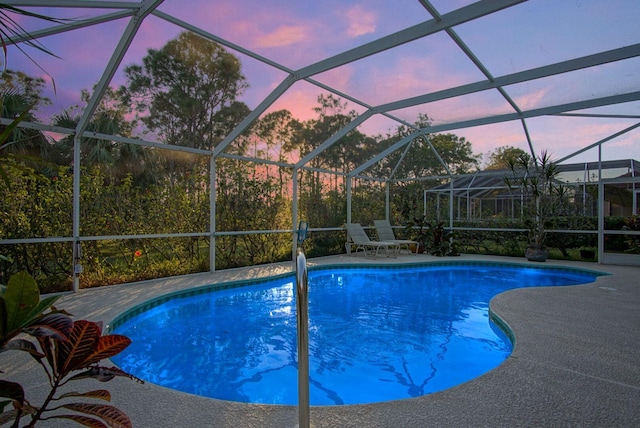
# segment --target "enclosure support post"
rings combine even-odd
[[[632,184],[632,206],[631,215],[635,215],[638,213],[637,208],[637,198],[636,183],[635,180]],[[630,159],[630,169],[632,178],[636,178],[635,172],[634,161]]]
[[[211,156],[210,161],[210,212],[210,247],[209,251],[210,265],[210,271],[211,273],[215,272],[216,266],[215,260],[216,256],[216,201],[217,195],[216,180],[217,168],[215,156]]]
[[[467,221],[471,220],[471,211],[472,207],[471,204],[471,200],[469,190],[467,190],[466,206],[467,214]]]
[[[453,230],[453,213],[454,205],[453,207],[454,187],[454,179],[450,177],[450,186],[449,207],[449,227],[452,232]],[[450,243],[452,239],[453,238],[450,238]]]
[[[81,164],[80,160],[81,156],[81,138],[76,134],[74,140],[73,175],[73,216],[72,220],[73,224],[73,235],[74,239],[73,250],[72,272],[73,278],[73,292],[79,292],[79,275],[82,271],[81,259],[80,228],[80,184]]]
[[[292,241],[292,260],[295,261],[297,257],[298,234],[298,230],[296,229],[298,213],[298,169],[294,167],[292,173],[292,228],[293,232]]]
[[[346,211],[347,217],[347,223],[351,223],[352,217],[351,208],[352,210],[352,177],[347,175],[346,179],[346,183],[347,203],[347,207]]]
[[[390,222],[390,185],[388,181],[386,181],[385,184],[385,219]]]
[[[585,162],[585,166],[583,179],[582,194],[583,216],[587,216],[587,195],[586,186],[589,179],[588,172],[588,163]]]
[[[601,143],[598,147],[598,263],[603,264],[604,252],[604,204],[604,184],[602,174],[602,147]]]

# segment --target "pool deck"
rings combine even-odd
[[[363,405],[312,407],[310,416],[313,427],[532,427],[625,427],[640,426],[640,268],[551,260],[539,266],[567,266],[602,271],[613,275],[599,277],[594,283],[577,286],[516,289],[500,294],[491,301],[491,309],[511,327],[516,337],[516,345],[512,354],[502,365],[480,377],[450,389],[418,398]],[[209,399],[175,391],[148,383],[142,385],[122,377],[105,384],[91,381],[74,382],[70,390],[108,389],[112,394],[112,404],[127,413],[135,427],[260,427],[289,428],[298,425],[297,407],[256,405]],[[86,290],[64,296],[56,305],[72,313],[75,317],[108,323],[124,311],[153,297],[179,290],[206,284],[240,280],[291,272],[293,265],[289,263],[222,271]],[[37,404],[48,390],[46,378],[42,370],[23,353],[9,352],[3,354],[2,370],[6,379],[20,381],[26,388],[27,397]],[[376,263],[398,263],[475,260],[530,264],[523,258],[465,256],[450,258],[438,258],[422,255],[402,255],[396,259],[377,258]],[[373,262],[360,255],[309,259],[309,265]],[[51,423],[41,426],[68,427],[68,423]]]

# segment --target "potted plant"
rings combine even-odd
[[[557,177],[559,172],[558,165],[551,161],[547,152],[543,151],[539,157],[534,157],[526,153],[508,161],[509,171],[509,176],[504,179],[510,190],[518,189],[524,201],[528,201],[527,211],[529,215],[525,222],[529,230],[528,235],[528,245],[525,251],[525,255],[528,260],[544,262],[548,257],[548,249],[545,244],[546,231],[551,219],[559,210],[562,204],[565,188],[558,182]]]

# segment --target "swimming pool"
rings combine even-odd
[[[506,335],[489,320],[488,302],[493,296],[508,289],[531,286],[552,286],[589,283],[597,277],[598,272],[512,264],[450,263],[374,266],[335,266],[309,270],[309,291],[310,398],[313,405],[337,405],[375,402],[414,397],[446,389],[479,376],[501,364],[510,354],[512,346]],[[296,405],[297,399],[296,323],[294,276],[288,275],[251,283],[236,283],[194,289],[155,299],[121,315],[111,325],[112,332],[129,336],[133,342],[125,351],[111,359],[121,368],[147,381],[186,392],[219,399],[256,403]]]

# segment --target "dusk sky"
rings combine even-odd
[[[295,70],[433,18],[417,0],[319,1],[193,0],[165,0],[158,10]],[[454,28],[455,32],[495,78],[505,75],[640,42],[640,0],[531,0]],[[441,32],[314,76],[316,80],[373,106],[487,79],[446,33]],[[54,113],[78,103],[80,90],[91,88],[99,79],[129,20],[122,19],[41,39],[42,43],[62,59],[51,58],[29,48],[29,53],[55,81],[57,93],[48,85],[48,95],[54,102]],[[635,58],[571,73],[505,87],[506,91],[522,110],[640,90],[640,58]],[[527,120],[528,129],[537,151],[548,149],[557,160],[639,122],[640,101],[594,109],[588,113],[625,114],[636,118],[587,118],[546,116]],[[414,123],[419,113],[425,113],[438,125],[497,114],[512,113],[513,109],[495,89],[392,112],[395,117]],[[149,16],[142,25],[111,84],[114,88],[124,83],[122,69],[127,65],[139,63],[149,48],[159,49],[184,29],[155,16]],[[448,131],[471,141],[475,153],[484,154],[498,146],[507,145],[528,149],[522,124],[517,121]],[[283,72],[232,50],[240,59],[249,86],[242,98],[253,110],[287,75]],[[286,108],[301,120],[312,118],[317,96],[326,92],[314,85],[301,81],[292,86],[269,110]],[[606,144],[603,159],[640,159],[640,130],[636,129]],[[111,13],[115,10],[50,8],[32,10],[53,16],[80,19]],[[50,78],[12,47],[9,51],[8,68]],[[371,134],[384,134],[398,123],[377,114],[360,127],[361,131]],[[432,0],[432,4],[441,15],[472,3],[464,0]],[[570,162],[597,161],[597,152],[593,150],[574,158]],[[43,26],[40,22],[24,21],[24,26],[31,31]],[[361,113],[367,109],[350,102],[349,107]]]

